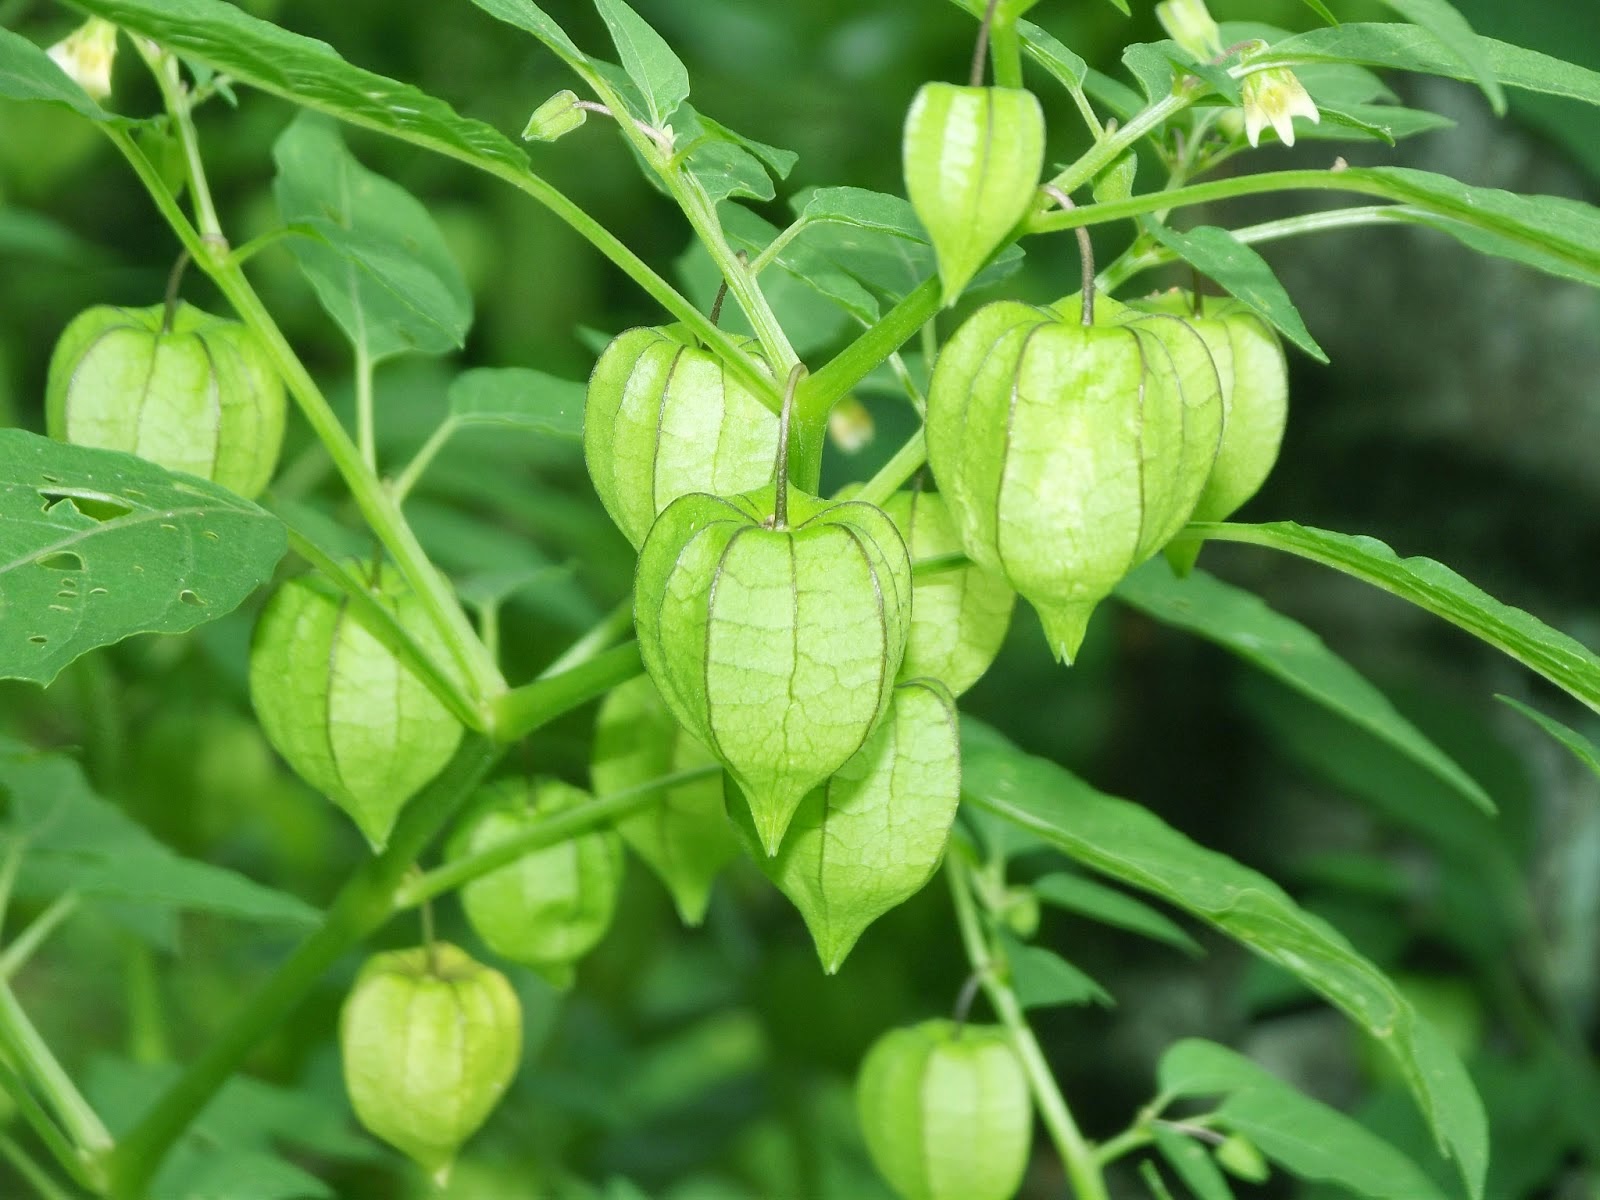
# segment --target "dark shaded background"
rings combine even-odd
[[[1031,614],[1020,611],[1004,656],[965,707],[1109,791],[1140,800],[1198,840],[1266,871],[1408,982],[1459,1033],[1496,1124],[1495,1197],[1593,1195],[1569,1126],[1600,1127],[1571,1071],[1594,1035],[1600,966],[1600,787],[1492,694],[1505,691],[1593,733],[1594,719],[1464,635],[1352,582],[1252,549],[1216,547],[1202,563],[1316,628],[1491,790],[1503,813],[1494,825],[1213,648],[1108,607],[1077,668],[1052,664]],[[679,931],[659,887],[633,870],[617,926],[564,1003],[522,977],[533,1055],[507,1104],[461,1166],[453,1197],[630,1195],[584,1189],[624,1175],[653,1197],[872,1197],[845,1090],[863,1048],[885,1027],[946,1011],[965,973],[941,881],[870,931],[837,979],[823,979],[797,919],[750,870],[733,875],[702,932]],[[1376,535],[1406,554],[1426,554],[1594,646],[1600,638],[1600,296],[1399,227],[1266,248],[1333,366],[1296,359],[1290,431],[1274,478],[1241,515]],[[48,691],[0,684],[0,724],[44,745],[83,746],[97,781],[173,844],[324,902],[361,851],[352,832],[276,764],[249,721],[241,674],[249,611],[185,641],[138,639],[79,664]],[[899,123],[920,81],[964,76],[973,23],[939,0],[637,0],[689,65],[696,106],[746,134],[801,153],[768,219],[786,224],[783,196],[806,185],[848,184],[899,193]],[[1047,915],[1044,939],[1114,991],[1117,1009],[1044,1012],[1040,1029],[1090,1136],[1115,1133],[1149,1095],[1154,1059],[1173,1038],[1195,1033],[1234,1043],[1426,1158],[1426,1136],[1340,1018],[1214,938],[1200,963],[1082,922]],[[46,214],[60,226],[48,238],[0,240],[0,418],[37,429],[48,347],[71,315],[92,303],[158,300],[176,245],[115,155],[71,115],[0,105],[0,214]],[[600,335],[662,317],[625,278],[520,194],[418,151],[352,130],[356,155],[426,199],[471,279],[480,316],[461,361],[584,375]],[[508,613],[508,656],[521,680],[625,594],[632,559],[605,524],[576,459],[493,440],[460,441],[411,507],[424,537],[458,570],[510,558],[570,566],[563,588]],[[204,921],[183,926],[183,957],[114,921],[75,920],[25,980],[25,999],[62,1053],[95,1079],[101,1050],[147,1064],[192,1054],[241,987],[267,970],[284,948]],[[414,83],[510,133],[567,77],[543,50],[460,0],[258,0],[243,7],[334,45],[351,61]],[[1509,121],[1495,122],[1476,90],[1443,81],[1395,79],[1406,102],[1448,113],[1460,126],[1389,149],[1315,142],[1264,152],[1247,167],[1399,162],[1511,190],[1600,199],[1600,113],[1516,96]],[[538,169],[666,273],[688,244],[685,224],[600,125],[534,153]],[[246,93],[238,112],[213,103],[199,125],[224,223],[237,243],[274,226],[269,145],[293,115],[284,103]],[[1600,69],[1600,17],[1590,0],[1458,0],[1479,30]],[[264,1077],[339,1096],[331,1025],[346,977],[330,984],[250,1065]],[[348,353],[281,252],[268,251],[252,273],[291,338],[334,392],[343,392]],[[1131,23],[1100,0],[1046,0],[1030,15],[1100,68],[1114,73],[1122,44],[1158,36],[1146,0]],[[399,363],[379,379],[386,448],[397,460],[433,426],[451,364]],[[515,765],[585,782],[589,710],[540,733]],[[411,1175],[387,1157],[358,1165],[301,1157],[352,1197],[421,1194]],[[1047,299],[1075,285],[1071,238],[1031,242],[1016,294]],[[323,459],[295,431],[279,490],[340,507]],[[855,460],[832,456],[831,479],[866,477],[906,425],[894,405],[869,396],[881,437]],[[0,21],[48,44],[74,23],[51,4],[0,0]],[[1217,16],[1307,27],[1311,11],[1294,0],[1214,0]],[[1083,149],[1069,103],[1040,80],[1058,162]],[[587,48],[608,44],[589,4],[552,0],[545,6]],[[1244,225],[1302,200],[1246,200],[1192,219]],[[157,102],[126,52],[115,103],[140,114]],[[1046,1150],[1026,1194],[1061,1194]],[[1377,3],[1333,4],[1348,19],[1384,19]],[[203,281],[190,279],[188,298],[218,311]],[[1504,870],[1516,881],[1516,899],[1489,882]],[[1527,904],[1536,939],[1506,910]],[[470,938],[447,903],[450,936]]]

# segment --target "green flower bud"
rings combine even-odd
[[[641,545],[657,515],[679,496],[700,491],[724,496],[758,488],[772,479],[778,436],[778,418],[728,371],[721,359],[700,348],[681,326],[631,329],[614,339],[602,354],[590,378],[585,402],[584,439],[586,462],[596,490],[613,521],[636,548]]]
[[[1213,1153],[1216,1162],[1225,1170],[1236,1177],[1250,1183],[1263,1184],[1270,1176],[1270,1166],[1260,1150],[1248,1138],[1235,1133],[1216,1147]]]
[[[937,257],[945,305],[950,305],[1029,211],[1043,168],[1045,130],[1043,112],[1036,98],[1024,89],[956,86],[938,82],[923,85],[908,111],[903,140],[904,172],[909,200],[928,233]]]
[[[756,856],[759,867],[802,913],[826,972],[834,974],[867,926],[920,890],[935,871],[943,855],[959,801],[960,775],[958,720],[953,699],[938,681],[924,679],[898,685],[888,712],[864,747],[823,785],[809,793],[798,808],[776,856]]]
[[[1156,7],[1156,15],[1166,34],[1194,58],[1202,62],[1217,57],[1224,50],[1218,26],[1208,10],[1204,0],[1162,0]]]
[[[881,1173],[903,1200],[1011,1200],[1021,1185],[1031,1149],[1032,1111],[1026,1075],[1002,1027],[958,1026],[946,1020],[935,1020],[889,1032],[875,1043],[864,1061],[857,1085],[858,1114],[870,1155]]]
[[[562,90],[553,95],[535,110],[522,133],[523,139],[552,142],[584,125],[588,113],[580,104],[578,96],[572,90]]]
[[[111,76],[117,49],[117,27],[102,18],[91,17],[71,34],[49,48],[48,56],[92,98],[97,101],[107,99],[111,92]]]
[[[463,908],[476,934],[499,956],[534,968],[556,987],[567,988],[573,980],[575,963],[602,939],[613,918],[623,870],[621,843],[614,832],[602,828],[531,852],[462,886],[460,895]],[[448,857],[453,860],[485,850],[517,836],[558,814],[592,801],[583,790],[557,781],[503,780],[484,789],[474,803],[471,816],[449,841]]]
[[[298,774],[350,815],[375,850],[382,848],[404,804],[445,766],[454,753],[462,733],[458,720],[404,664],[343,593],[313,575],[285,582],[262,610],[251,647],[249,680],[252,703],[266,738]],[[396,572],[385,567],[371,593],[424,648],[443,661],[449,654],[422,604]]]
[[[616,830],[670,890],[681,919],[691,927],[703,921],[715,877],[740,851],[726,812],[721,769],[713,775],[673,787],[643,810],[617,822]],[[596,794],[606,795],[645,784],[660,777],[718,763],[709,750],[677,721],[648,677],[640,677],[613,690],[602,704],[597,720],[591,775]]]
[[[366,1129],[404,1152],[443,1184],[458,1148],[485,1122],[516,1074],[522,1051],[522,1019],[517,996],[503,974],[476,962],[454,945],[438,943],[431,946],[376,955],[364,966],[341,1012],[340,1037],[345,1082],[355,1114]]]
[[[1005,637],[1016,595],[999,571],[974,563],[915,577],[910,632],[900,675],[902,679],[935,678],[957,696],[961,695],[985,673],[998,654]],[[913,563],[965,553],[946,502],[940,494],[917,489],[892,495],[883,507],[907,543]]]
[[[246,327],[180,303],[169,328],[164,328],[164,306],[136,310],[98,305],[73,319],[58,341],[49,366],[46,395],[47,428],[52,437],[69,443],[134,453],[165,468],[205,477],[251,499],[263,490],[276,467],[284,429],[285,403],[282,385],[269,357]]]
[[[775,488],[726,499],[699,494],[682,497],[661,513],[641,550],[635,584],[635,619],[644,664],[672,712],[730,770],[748,800],[762,845],[773,855],[799,802],[861,749],[886,710],[905,648],[911,604],[911,567],[903,541],[884,512],[861,502],[828,503],[790,489],[784,518],[775,515]]]
[[[999,571],[1037,609],[1056,657],[1069,661],[1077,651],[1094,608],[1130,570],[1155,553],[1186,522],[1205,479],[1203,455],[1215,454],[1220,426],[1220,399],[1214,370],[1197,338],[1163,340],[1147,329],[1114,320],[1120,307],[1105,299],[1098,305],[1106,324],[1081,325],[1076,297],[1050,309],[1003,301],[980,310],[949,340],[936,365],[928,397],[927,434],[929,461],[971,559]],[[1197,386],[1209,370],[1209,388]]]

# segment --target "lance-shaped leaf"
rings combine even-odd
[[[700,348],[682,327],[631,329],[610,342],[591,375],[584,408],[584,448],[591,479],[609,514],[634,546],[641,546],[658,514],[678,497],[695,491],[727,496],[752,490],[771,480],[778,439],[778,418],[730,373],[722,360]]]
[[[449,710],[399,658],[382,631],[319,577],[307,576],[286,582],[261,611],[250,655],[250,696],[265,735],[298,774],[351,816],[373,847],[380,850],[405,803],[446,765],[459,743],[462,727]],[[435,662],[449,662],[449,653],[425,608],[394,571],[385,568],[369,591]]]
[[[277,518],[225,488],[191,476],[177,475],[125,453],[62,445],[21,430],[0,430],[0,676],[47,684],[78,655],[140,632],[180,633],[227,614],[268,578],[287,547],[285,528]]]
[[[635,617],[644,664],[671,710],[733,773],[750,804],[759,837],[768,854],[774,854],[800,800],[861,750],[886,709],[905,648],[911,601],[911,564],[899,534],[883,511],[861,502],[826,503],[790,489],[786,523],[775,521],[773,488],[727,500],[697,493],[682,497],[661,513],[641,550],[635,585]]]
[[[683,923],[693,926],[703,921],[715,877],[739,852],[739,844],[726,812],[720,767],[715,774],[675,785],[641,811],[617,822],[617,831],[669,889]],[[663,777],[716,764],[713,754],[677,721],[648,677],[640,677],[613,690],[602,704],[597,720],[591,776],[596,793],[602,796],[641,786]]]
[[[958,721],[953,699],[939,682],[922,679],[899,685],[886,715],[864,747],[821,787],[810,792],[797,810],[776,856],[757,858],[760,868],[798,908],[810,931],[825,970],[834,974],[867,926],[923,888],[941,861],[959,800],[960,772]]]
[[[354,1109],[363,1126],[413,1159],[443,1184],[458,1149],[486,1120],[517,1073],[522,1051],[522,1019],[519,1001],[507,978],[446,942],[374,956],[363,968],[341,1012],[340,1039],[345,1082]]]
[[[1023,89],[967,87],[932,82],[921,87],[907,116],[902,145],[907,194],[937,253],[944,303],[950,305],[1026,214],[1039,182],[1044,153],[1044,117],[1036,97]]]
[[[136,310],[103,305],[84,311],[66,327],[52,354],[46,388],[46,424],[52,437],[77,444],[130,452],[164,467],[209,479],[252,499],[261,492],[276,469],[287,409],[282,382],[264,349],[247,327],[180,303],[169,317],[163,305]]]
[[[576,962],[599,942],[611,924],[623,870],[621,845],[614,832],[601,828],[531,852],[466,884],[461,891],[461,902],[474,931],[498,955],[534,968],[557,988],[572,984]],[[470,817],[452,838],[447,852],[452,861],[480,852],[516,837],[557,814],[591,802],[586,792],[558,781],[531,782],[512,779],[489,786],[475,799]]]
[[[1016,595],[1001,573],[973,562],[954,569],[940,571],[915,578],[910,632],[900,676],[905,679],[935,678],[955,696],[962,694],[985,673],[998,654],[1005,637]],[[920,490],[895,493],[883,507],[905,539],[914,564],[964,552],[945,499],[938,493]]]
[[[856,1091],[858,1117],[873,1162],[903,1200],[1010,1200],[1020,1187],[1031,1151],[1032,1107],[1026,1075],[1006,1032],[1001,1026],[960,1026],[944,1019],[888,1032],[873,1045],[863,1063]]]
[[[1188,420],[1174,356],[1151,333],[1128,324],[1081,324],[1079,300],[1072,298],[1051,309],[1003,301],[977,312],[947,344],[934,371],[928,398],[927,434],[929,461],[971,559],[1001,571],[1039,613],[1054,654],[1067,662],[1076,653],[1095,607],[1128,571],[1160,548],[1160,536],[1188,516],[1182,503],[1200,489],[1181,472],[1196,469],[1189,436],[1215,451],[1217,424]],[[1102,298],[1099,315],[1115,318],[1117,305]],[[1210,369],[1209,361],[1194,356],[1188,366]]]

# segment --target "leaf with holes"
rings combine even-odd
[[[21,430],[0,430],[0,676],[49,684],[64,666],[85,652],[141,632],[181,633],[228,613],[270,576],[286,549],[286,530],[275,517],[224,488],[192,476],[174,474],[127,454],[59,444]]]

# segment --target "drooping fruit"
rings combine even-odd
[[[1020,88],[960,86],[936,82],[925,84],[916,95],[907,116],[903,140],[903,165],[909,201],[928,233],[937,258],[945,305],[951,304],[1028,212],[1036,192],[1044,162],[1044,115],[1036,97]]]
[[[727,499],[698,494],[681,497],[659,516],[641,551],[635,585],[635,618],[644,665],[673,714],[731,771],[746,797],[763,847],[774,854],[792,815],[804,795],[844,765],[866,742],[886,709],[905,648],[911,604],[911,570],[904,542],[884,512],[861,502],[829,503],[789,489],[784,514],[776,512],[775,487]]]
[[[536,969],[557,987],[571,986],[577,962],[600,941],[611,924],[623,870],[621,845],[614,831],[598,829],[533,850],[461,887],[461,903],[475,932],[497,955]],[[591,797],[579,788],[554,780],[533,781],[503,780],[486,787],[473,804],[470,816],[449,842],[448,857],[453,860],[486,850],[539,826],[553,816],[591,802]]]
[[[263,609],[255,631],[250,656],[250,696],[264,734],[298,774],[350,815],[375,850],[383,847],[404,804],[448,763],[461,738],[459,721],[387,645],[384,634],[343,594],[317,576],[303,576],[284,583]],[[448,652],[422,605],[395,570],[384,567],[370,595],[437,661],[448,661]]]
[[[404,1152],[443,1184],[458,1148],[483,1125],[516,1074],[522,1051],[522,1017],[517,996],[503,974],[477,962],[452,944],[442,943],[375,955],[362,969],[340,1015],[340,1040],[345,1082],[355,1114],[366,1129]]]
[[[66,327],[52,355],[46,387],[46,417],[49,436],[70,443],[133,453],[163,467],[208,478],[250,499],[261,493],[275,471],[285,424],[285,393],[275,369],[254,335],[243,325],[179,303],[168,327],[164,305],[139,310],[99,305],[80,314]]]
[[[728,496],[758,487],[770,480],[778,439],[778,418],[710,352],[700,348],[683,326],[626,330],[607,346],[591,375],[585,400],[584,437],[586,464],[599,497],[618,527],[636,548],[641,545],[657,515],[677,497],[697,491]],[[765,369],[764,361],[752,354],[752,359]]]
[[[1075,296],[1051,308],[1005,301],[980,309],[945,345],[929,390],[927,428],[929,461],[970,558],[999,571],[1037,609],[1056,657],[1070,661],[1081,643],[1091,613],[1127,572],[1159,550],[1187,520],[1204,481],[1205,454],[1214,454],[1220,426],[1220,399],[1214,384],[1202,390],[1192,381],[1211,366],[1198,337],[1184,339],[1191,353],[1182,355],[1140,325],[1119,323],[1115,302],[1098,301],[1099,324],[1082,325],[1080,301]]]
[[[948,1020],[933,1020],[889,1032],[876,1042],[865,1058],[857,1084],[858,1117],[874,1164],[903,1200],[1010,1200],[1020,1187],[1030,1154],[1032,1111],[1026,1076],[1003,1027],[959,1026]]]
[[[901,679],[933,678],[945,685],[955,697],[964,693],[987,671],[1002,647],[1015,601],[1015,593],[999,571],[970,561],[965,565],[914,576],[911,626],[900,674]],[[942,494],[920,489],[896,493],[882,506],[906,540],[915,571],[917,563],[965,553],[957,529]]]
[[[959,724],[952,696],[937,680],[919,679],[898,685],[886,715],[864,747],[821,786],[803,799],[775,857],[756,856],[759,867],[798,908],[808,927],[825,970],[833,974],[869,924],[922,889],[941,861],[960,797]]]
[[[640,677],[613,690],[601,705],[596,727],[591,777],[596,794],[604,796],[634,788],[663,777],[706,767],[716,768],[705,776],[675,785],[644,809],[617,822],[616,831],[666,885],[685,924],[698,925],[704,917],[715,877],[739,852],[738,840],[726,814],[721,766],[707,748],[677,721],[648,677]]]

